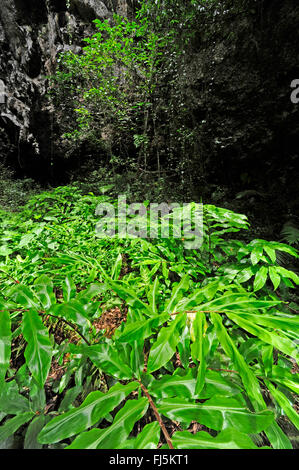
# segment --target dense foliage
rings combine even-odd
[[[60,55],[56,74],[51,80],[52,86],[50,94],[65,132],[60,141],[67,149],[68,157],[76,157],[82,148],[84,153],[90,152],[118,172],[132,170],[138,175],[154,171],[158,176],[168,174],[176,176],[186,191],[194,192],[194,171],[199,172],[204,180],[205,172],[206,150],[201,147],[201,136],[206,120],[205,114],[200,119],[192,112],[194,96],[190,87],[193,80],[192,55],[196,50],[199,37],[209,35],[213,39],[218,17],[224,17],[227,13],[234,15],[249,8],[247,1],[243,1],[193,0],[187,3],[176,0],[144,0],[138,3],[139,7],[133,20],[115,14],[112,19],[94,21],[97,32],[91,37],[85,38],[81,52],[71,49]]]
[[[247,217],[212,205],[204,205],[204,238],[201,248],[189,250],[181,239],[98,238],[95,229],[97,223],[96,208],[100,202],[118,203],[106,195],[83,194],[75,185],[35,195],[19,213],[0,212],[1,236],[0,245],[0,442],[2,447],[49,448],[171,448],[248,448],[271,447],[277,449],[293,448],[284,428],[299,428],[296,398],[298,391],[297,365],[298,357],[297,343],[299,334],[298,305],[290,301],[292,288],[299,284],[299,277],[287,267],[290,259],[299,258],[296,249],[286,244],[258,239],[246,242]]]

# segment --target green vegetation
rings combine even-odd
[[[17,445],[26,448],[106,448],[155,449],[159,444],[164,448],[248,448],[271,447],[277,449],[292,448],[292,443],[282,428],[299,428],[296,400],[299,379],[294,373],[298,359],[297,343],[299,334],[298,305],[289,301],[293,287],[299,284],[299,276],[281,264],[281,255],[298,259],[297,249],[285,244],[258,239],[247,242],[242,234],[249,227],[246,216],[211,205],[204,205],[204,239],[200,249],[188,250],[181,239],[99,238],[96,234],[96,207],[101,202],[118,203],[107,195],[84,194],[74,185],[35,195],[18,214],[1,211],[0,270],[0,440],[2,448]]]
[[[205,121],[195,122],[196,118],[190,114],[194,97],[187,93],[190,78],[187,72],[193,47],[197,40],[196,33],[198,23],[203,25],[202,35],[209,34],[204,26],[205,22],[209,23],[215,15],[224,15],[228,8],[232,14],[237,7],[229,2],[194,0],[188,3],[177,0],[166,0],[160,1],[143,0],[133,20],[115,14],[112,20],[94,20],[97,31],[92,37],[83,39],[85,44],[80,55],[71,50],[60,55],[57,71],[51,82],[50,96],[61,118],[64,131],[62,142],[68,148],[67,157],[76,157],[80,148],[89,147],[109,167],[117,172],[134,171],[136,176],[153,172],[158,176],[171,174],[179,178],[186,193],[192,194],[194,171],[200,171],[204,178],[204,166],[200,144],[197,135]],[[242,2],[237,2],[240,9]]]
[[[190,248],[188,235],[176,236],[180,226],[171,216],[159,218],[160,229],[170,222],[170,234],[166,237],[101,237],[96,228],[99,221],[97,206],[106,202],[118,208],[117,194],[125,193],[129,202],[145,198],[144,206],[149,209],[150,202],[184,200],[190,202],[178,211],[194,213],[198,205],[192,199],[203,197],[210,191],[212,201],[230,207],[227,189],[213,179],[213,165],[230,173],[230,141],[243,138],[236,127],[231,127],[229,136],[222,131],[228,120],[220,118],[213,129],[205,126],[213,108],[208,103],[214,77],[201,79],[210,65],[223,60],[220,44],[225,48],[235,38],[226,16],[256,15],[256,2],[224,0],[142,0],[134,18],[114,16],[108,20],[95,20],[96,34],[84,39],[84,48],[72,48],[60,55],[55,76],[50,77],[49,99],[56,113],[51,118],[51,131],[59,139],[60,152],[55,153],[57,144],[51,135],[51,165],[55,166],[62,155],[78,163],[79,172],[93,163],[92,172],[82,173],[80,182],[43,192],[28,179],[11,183],[11,174],[4,166],[0,167],[0,413],[0,448],[105,449],[291,449],[298,446],[298,375],[299,305],[297,272],[299,232],[295,209],[282,214],[275,241],[264,240],[267,221],[251,229],[246,216],[219,205],[203,204],[202,243]],[[258,200],[264,209],[272,198],[265,187],[258,191],[253,185],[235,193],[235,205],[249,199],[252,208]],[[191,71],[198,66],[201,44],[215,44],[198,74]],[[252,184],[246,166],[237,177],[246,185]],[[210,153],[217,146],[224,150],[215,164]],[[254,46],[254,56],[261,63],[256,39],[248,38]],[[244,160],[241,151],[246,142],[236,148],[240,166]],[[217,104],[225,103],[225,89],[222,100],[218,82]],[[62,162],[63,178],[67,176],[67,162]],[[262,24],[263,8],[260,4],[258,25]],[[223,37],[215,36],[225,22]],[[142,222],[130,214],[129,223]],[[70,162],[70,181],[76,178]],[[264,173],[259,159],[256,173]],[[246,132],[252,135],[251,117]],[[148,216],[145,227],[154,227]],[[210,182],[206,168],[209,157]],[[198,107],[192,102],[200,97]],[[266,134],[261,127],[258,136]],[[224,23],[215,21],[220,15]]]

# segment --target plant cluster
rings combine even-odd
[[[205,35],[205,24],[211,22],[214,29],[214,23],[227,12],[235,12],[237,6],[227,2],[196,0],[189,2],[182,2],[178,0],[142,0],[133,20],[115,14],[112,20],[95,20],[96,33],[92,37],[83,39],[85,44],[80,54],[69,51],[60,56],[57,70],[52,82],[51,94],[65,131],[64,136],[73,152],[78,152],[78,147],[87,142],[107,155],[111,166],[119,170],[125,168],[137,172],[155,172],[160,176],[166,172],[177,175],[186,188],[193,182],[194,166],[200,167],[202,159],[200,144],[201,125],[196,116],[191,113],[193,96],[190,92],[190,79],[187,72],[193,51],[197,47],[198,35]],[[69,116],[64,122],[64,115]]]
[[[101,202],[114,202],[108,195],[83,194],[75,185],[35,195],[19,213],[0,212],[1,238],[0,243],[0,442],[2,447],[96,449],[217,448],[293,448],[290,438],[284,431],[284,424],[299,429],[297,409],[298,377],[298,305],[289,302],[290,290],[299,283],[298,275],[277,262],[280,253],[299,258],[296,249],[286,244],[258,239],[247,244],[235,235],[249,227],[246,216],[211,205],[204,205],[204,235],[201,249],[187,250],[181,239],[98,238],[96,234],[96,207]]]

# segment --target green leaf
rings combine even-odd
[[[254,269],[250,266],[240,271],[236,277],[236,282],[243,283],[247,282],[254,274]]]
[[[299,362],[299,356],[298,351],[294,342],[273,332],[267,330],[249,321],[241,316],[231,312],[226,312],[226,314],[230,319],[250,333],[256,336],[268,344],[269,344],[286,354],[298,360]]]
[[[44,446],[37,441],[37,437],[39,433],[45,424],[49,416],[41,415],[33,419],[29,425],[26,432],[25,436],[24,445],[24,449],[40,449]]]
[[[90,327],[90,321],[82,303],[75,299],[69,300],[71,301],[60,304],[55,305],[51,310],[51,314],[54,314],[55,316],[62,317],[66,320],[74,323],[79,326],[84,330],[88,330]]]
[[[182,398],[171,398],[159,401],[157,405],[159,412],[170,419],[188,424],[189,425],[191,421],[195,421],[212,429],[220,431],[225,428],[232,428],[244,433],[258,433],[267,428],[274,419],[274,414],[269,410],[264,410],[257,413],[253,413],[247,409],[238,399],[216,396],[202,404],[193,402]]]
[[[29,401],[23,396],[19,393],[18,387],[15,381],[11,381],[6,383],[1,386],[0,393],[0,411],[6,414],[10,414],[14,415],[24,413],[30,411]]]
[[[177,369],[173,375],[167,375],[163,376],[160,380],[154,380],[149,386],[149,390],[151,395],[163,398],[166,397],[172,397],[179,396],[189,398],[193,398],[195,395],[196,379],[194,371],[190,368],[186,374],[182,375],[182,371]]]
[[[205,399],[210,398],[216,395],[225,396],[233,396],[239,394],[242,390],[240,386],[236,384],[229,378],[225,378],[222,373],[215,371],[207,370],[205,380],[205,384],[200,394],[200,398]]]
[[[118,447],[121,449],[157,449],[158,444],[160,439],[160,434],[161,430],[158,422],[153,422],[148,424],[147,424],[135,439],[130,439],[120,446]]]
[[[58,442],[81,432],[91,427],[104,417],[109,413],[134,390],[138,387],[138,383],[133,382],[125,386],[118,384],[111,388],[106,394],[99,391],[91,392],[81,405],[61,415],[56,417],[46,425],[39,435],[38,439],[40,443],[48,444]]]
[[[225,327],[223,325],[220,315],[213,312],[211,315],[211,319],[216,329],[217,335],[222,346],[224,350],[228,357],[230,357],[233,363],[237,369],[240,375],[245,388],[252,403],[255,409],[259,411],[265,409],[266,406],[261,394],[259,385],[258,381],[253,372],[247,364],[243,357],[239,352],[234,342],[228,334]]]
[[[26,423],[31,420],[35,413],[31,412],[27,412],[18,415],[13,418],[8,420],[1,426],[0,427],[0,443],[15,433],[20,427]]]
[[[250,257],[253,266],[257,264],[261,260],[263,253],[263,247],[261,246],[256,246],[251,253]]]
[[[76,286],[74,282],[70,276],[67,276],[64,281],[63,288],[63,294],[64,300],[65,302],[69,302],[76,294]]]
[[[290,279],[297,285],[299,285],[299,276],[295,273],[292,271],[286,269],[281,266],[277,266],[276,269],[279,274],[283,277]]]
[[[275,290],[279,287],[281,279],[278,273],[277,272],[276,267],[269,266],[269,274],[270,278]]]
[[[47,378],[49,370],[51,365],[52,351],[51,343],[49,338],[49,334],[47,328],[43,324],[38,314],[35,310],[31,309],[29,311],[25,312],[23,316],[22,329],[24,337],[28,343],[24,354],[25,356],[27,366],[40,387],[43,387]]]
[[[268,269],[264,266],[258,270],[255,276],[254,285],[254,291],[257,291],[261,289],[265,285],[267,278],[268,273]]]
[[[299,318],[293,315],[289,315],[282,313],[281,315],[278,311],[275,315],[264,314],[264,315],[259,314],[245,313],[243,312],[238,315],[243,319],[247,319],[251,324],[263,325],[276,330],[278,329],[283,331],[281,332],[287,332],[296,338],[298,337],[299,331]]]
[[[223,325],[221,317],[218,314],[212,313],[211,318],[215,326],[219,340],[222,345],[224,350],[229,357],[231,357],[232,361],[239,372],[246,391],[256,411],[260,411],[265,409],[266,405],[262,396],[258,381],[255,376],[238,350],[232,339],[230,338]],[[292,448],[291,444],[287,436],[282,431],[275,421],[265,431],[266,434],[274,448],[278,449],[283,448]]]
[[[181,339],[177,346],[179,354],[180,360],[184,369],[186,369],[189,367],[190,355],[190,329],[188,324],[187,323],[181,334]]]
[[[86,352],[91,361],[100,369],[121,380],[130,379],[133,377],[133,372],[129,366],[123,361],[118,352],[113,346],[109,347],[110,343],[106,344],[100,344],[92,346],[86,348]]]
[[[293,449],[292,445],[289,439],[286,434],[285,434],[277,423],[278,422],[273,422],[265,432],[265,433],[274,449]]]
[[[116,260],[114,265],[113,266],[111,274],[111,279],[117,281],[117,280],[119,277],[121,270],[122,266],[122,262],[123,262],[121,253],[119,253]]]
[[[7,370],[9,367],[11,351],[11,322],[9,312],[6,310],[0,312],[0,387],[5,378]]]
[[[17,284],[19,285],[15,286],[8,291],[7,295],[11,297],[11,299],[25,308],[34,308],[38,310],[40,307],[39,301],[35,295],[30,288],[21,284]]]
[[[272,369],[271,374],[269,377],[272,382],[283,385],[283,386],[288,388],[294,392],[294,393],[299,394],[299,379],[298,374],[293,374],[286,369],[282,368],[278,366],[273,366]]]
[[[198,369],[198,373],[195,393],[198,395],[203,388],[205,380],[206,366],[206,357],[207,341],[205,337],[206,323],[206,318],[204,312],[197,312],[194,320],[192,326],[191,338],[193,342],[191,349],[192,359],[200,362]]]
[[[126,301],[127,304],[134,308],[142,310],[149,316],[153,316],[154,312],[152,310],[149,305],[146,304],[139,299],[134,291],[123,281],[114,281],[109,279],[107,283],[111,289],[112,289],[117,293],[119,297]]]
[[[159,281],[158,277],[156,277],[154,282],[151,287],[149,292],[148,299],[150,306],[152,310],[156,315],[158,314],[157,305],[156,303],[158,294],[159,285]]]
[[[188,290],[190,281],[188,275],[184,275],[181,280],[174,288],[172,291],[171,297],[165,306],[165,312],[169,313],[173,313],[174,308],[182,297],[183,293]]]
[[[299,416],[287,398],[281,391],[274,387],[272,383],[268,380],[264,380],[266,385],[268,388],[271,394],[274,399],[284,411],[285,413],[297,429],[299,430]]]
[[[136,422],[139,421],[146,412],[148,408],[148,403],[146,398],[141,398],[138,400],[128,400],[121,410],[116,415],[112,425],[104,429],[95,429],[81,434],[73,441],[71,445],[66,448],[71,449],[117,449],[128,437]]]
[[[270,300],[260,300],[246,292],[239,292],[237,293],[233,293],[225,294],[211,301],[206,303],[202,303],[197,307],[195,308],[196,310],[211,311],[211,310],[216,311],[236,310],[241,311],[255,310],[261,308],[268,308],[273,307],[282,303],[281,301],[277,300],[276,301]]]
[[[126,342],[131,343],[137,340],[145,339],[153,334],[153,330],[163,323],[169,318],[168,314],[160,315],[149,319],[144,321],[136,321],[132,323],[126,324],[126,325],[122,333],[117,337],[117,341],[122,342]]]
[[[49,309],[52,305],[56,303],[56,299],[53,290],[53,284],[52,280],[45,275],[41,275],[35,282],[34,285],[34,289],[36,294],[39,299],[40,303],[45,310]]]
[[[225,429],[215,437],[213,437],[205,431],[200,431],[193,436],[189,431],[175,432],[171,439],[175,449],[257,449],[257,447],[247,435],[233,429]]]
[[[270,258],[273,264],[274,263],[276,262],[276,256],[275,249],[274,249],[269,246],[265,245],[264,247],[264,251],[266,251],[266,252]]]
[[[180,314],[171,322],[170,326],[162,328],[159,333],[156,341],[151,348],[149,357],[148,361],[148,365],[147,369],[149,373],[153,372],[163,366],[171,359],[175,352],[177,344],[180,340],[180,334],[186,320],[186,314]]]

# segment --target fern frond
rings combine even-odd
[[[294,225],[292,222],[288,222],[286,223],[285,223],[282,229],[281,234],[284,241],[291,245],[298,245],[299,243],[299,226]]]

